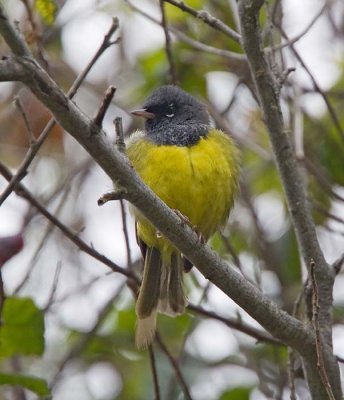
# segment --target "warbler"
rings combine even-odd
[[[133,167],[142,179],[168,206],[186,219],[195,229],[206,240],[226,223],[233,204],[238,185],[239,173],[239,157],[238,150],[231,138],[220,130],[216,129],[205,105],[175,85],[166,85],[155,90],[147,99],[142,109],[134,111],[131,114],[145,118],[144,130],[135,131],[127,141],[126,148],[127,155]],[[136,304],[137,324],[135,341],[138,348],[143,349],[150,345],[155,336],[157,312],[174,316],[184,313],[187,302],[183,287],[183,267],[191,265],[172,243],[160,234],[157,229],[135,209],[137,240],[144,258],[144,268],[142,281]]]

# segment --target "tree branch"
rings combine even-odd
[[[174,6],[178,8],[182,11],[187,13],[199,19],[216,30],[224,34],[235,41],[235,42],[240,43],[241,36],[238,33],[223,22],[204,10],[199,10],[201,11],[196,10],[183,2],[178,0],[165,0],[165,2],[169,3]]]
[[[198,236],[188,225],[181,222],[179,217],[162,202],[140,179],[127,160],[112,144],[103,131],[98,127],[78,108],[74,102],[67,98],[57,85],[31,57],[22,57],[14,56],[0,61],[0,79],[2,75],[2,69],[15,69],[20,79],[51,112],[64,129],[70,133],[90,154],[113,181],[126,189],[125,198],[129,201],[167,238],[200,270],[202,274],[245,310],[276,338],[294,348],[302,355],[316,364],[315,347],[315,337],[314,332],[306,327],[299,321],[277,307],[277,305],[246,280],[242,275],[232,268],[207,246],[200,243]],[[326,341],[324,345],[325,366],[333,365],[333,354]],[[335,387],[337,393],[339,388]]]
[[[25,157],[14,176],[0,196],[0,207],[13,190],[16,184],[22,180],[25,176],[28,168],[51,131],[55,125],[55,119],[50,119],[38,138],[30,147]],[[105,35],[103,41],[93,57],[77,77],[68,91],[67,95],[70,99],[73,98],[79,88],[87,75],[97,61],[107,48],[108,48],[113,44],[118,42],[116,41],[111,41],[112,35],[115,33],[119,26],[119,21],[117,18],[113,18],[111,25],[108,31]],[[21,80],[16,75],[15,71],[8,71],[4,70],[2,79],[1,80]],[[0,24],[0,33],[4,31],[4,27]],[[11,31],[10,27],[6,27],[8,31]],[[0,16],[3,15],[0,7]],[[6,78],[6,74],[8,74],[7,79]],[[6,20],[8,24],[7,18]]]
[[[331,326],[332,291],[334,280],[334,275],[325,260],[317,239],[315,228],[311,215],[305,190],[287,131],[284,126],[282,114],[273,76],[265,59],[261,41],[261,34],[258,21],[258,13],[264,1],[239,0],[239,12],[243,45],[246,53],[264,117],[286,194],[289,209],[301,252],[306,265],[309,266],[313,259],[317,266],[316,277],[318,285],[320,309],[318,317],[322,335],[326,343],[331,347],[332,343]],[[319,376],[311,362],[307,359],[306,366],[309,377],[315,385],[313,385],[314,390],[322,393],[322,397],[312,391],[314,399],[327,397],[326,391],[321,383],[319,388]],[[340,398],[341,390],[337,363],[333,360],[327,368],[331,369],[329,375],[336,397]]]
[[[0,6],[0,34],[11,49],[14,54],[20,56],[30,56],[30,50],[20,32],[14,28],[14,27],[9,21],[5,14],[2,6]]]
[[[18,195],[19,196],[25,199],[33,206],[46,218],[56,227],[70,240],[83,251],[109,267],[113,272],[117,272],[122,274],[129,278],[138,283],[137,277],[133,273],[132,271],[129,271],[119,266],[113,262],[103,255],[97,252],[93,247],[89,246],[83,241],[73,232],[69,229],[63,224],[55,217],[43,206],[39,203],[23,185],[19,183],[16,186],[15,190]],[[10,171],[0,162],[0,173],[6,180],[10,181],[13,177]]]
[[[140,179],[129,163],[125,156],[116,150],[103,131],[92,122],[72,101],[67,98],[40,66],[33,59],[13,57],[0,62],[0,79],[3,64],[13,64],[15,69],[21,71],[18,75],[37,97],[44,104],[49,108],[63,128],[71,134],[90,154],[99,164],[114,182],[126,189],[122,196],[142,212],[156,227],[160,232],[174,243],[200,270],[204,275],[228,295],[272,333],[282,341],[298,347],[302,352],[307,346],[299,344],[300,337],[309,345],[313,341],[309,331],[303,327],[301,323],[282,311],[255,287],[249,283],[237,272],[231,268],[206,246],[200,244],[197,234],[186,224],[181,223],[180,218],[161,201]]]

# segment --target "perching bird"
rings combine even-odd
[[[238,150],[230,137],[214,127],[206,106],[177,86],[167,85],[156,89],[147,100],[142,109],[131,113],[145,118],[145,130],[133,133],[127,143],[127,155],[133,167],[143,180],[168,206],[187,218],[190,224],[206,239],[226,223],[233,204],[238,184],[239,171]],[[138,348],[145,348],[151,344],[155,334],[157,312],[175,316],[183,313],[187,302],[183,288],[183,258],[179,251],[166,239],[135,209],[137,237],[144,259],[144,273],[136,305],[136,312],[138,320],[136,332],[136,344]]]

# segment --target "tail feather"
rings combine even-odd
[[[138,318],[135,339],[136,346],[140,349],[146,349],[151,343],[153,341],[156,329],[156,319],[157,307],[159,299],[160,291],[161,265],[161,258],[159,250],[155,248],[151,248],[147,247],[146,250],[143,277],[136,305],[136,313]]]
[[[154,309],[156,308],[158,303],[160,292],[161,264],[161,260],[160,251],[152,246],[151,248],[147,248],[146,253],[144,268],[143,279],[141,285],[139,294],[136,305],[136,313],[139,318],[142,319],[149,317]]]
[[[169,262],[162,263],[160,251],[156,248],[152,247],[146,247],[144,269],[143,277],[136,305],[136,313],[138,318],[135,338],[136,346],[140,349],[145,349],[151,344],[154,338],[156,327],[156,321],[157,311],[171,316],[175,316],[183,313],[187,302],[183,288],[183,261],[181,255],[175,252],[171,254]]]
[[[138,318],[135,336],[135,343],[137,348],[141,350],[147,349],[152,342],[154,338],[156,329],[156,318],[157,312],[155,308],[148,317],[142,319]]]
[[[170,264],[164,264],[162,267],[162,276],[160,288],[160,295],[158,307],[158,311],[171,316],[175,316],[184,313],[187,302],[184,292],[183,285],[183,264],[181,256],[179,253],[172,253],[170,260]]]
[[[171,257],[170,277],[169,281],[168,296],[168,300],[170,307],[174,313],[176,315],[184,313],[186,304],[186,299],[184,294],[183,283],[183,264],[182,259],[180,254],[173,253]]]
[[[168,298],[168,293],[170,273],[170,266],[163,262],[162,267],[161,276],[160,287],[159,300],[158,307],[158,311],[161,313],[169,314],[168,309],[169,305]]]

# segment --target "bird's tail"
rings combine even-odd
[[[157,248],[151,247],[147,247],[145,256],[144,272],[139,294],[136,305],[136,313],[138,318],[135,341],[138,348],[142,349],[146,348],[150,345],[154,338],[156,327],[156,319],[157,311],[171,316],[175,316],[183,313],[187,302],[183,288],[183,262],[180,254],[173,252],[168,263],[162,261],[160,252]]]

